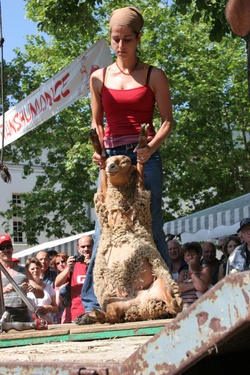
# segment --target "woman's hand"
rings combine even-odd
[[[146,162],[150,157],[152,153],[150,152],[152,151],[150,146],[148,144],[147,146],[142,148],[137,148],[140,146],[137,146],[134,150],[134,152],[137,152],[137,162],[142,163],[142,164]]]
[[[189,270],[191,273],[194,272],[195,272],[194,265],[195,265],[195,261],[196,260],[192,259],[188,262]]]
[[[27,289],[29,288],[29,284],[26,282],[24,282],[20,285],[19,285],[23,291],[27,293],[29,291],[33,292],[32,291],[32,290]]]
[[[44,315],[46,315],[48,313],[53,313],[53,306],[51,305],[45,305],[38,307],[38,310],[39,314]]]
[[[188,263],[190,273],[197,273],[201,271],[201,268],[199,264],[196,263],[198,262],[194,259],[191,259]]]
[[[38,289],[34,286],[30,284],[28,284],[27,288],[29,293],[30,292],[31,292],[35,294],[37,290]]]
[[[68,256],[67,263],[68,271],[70,271],[74,268],[75,260],[74,256],[70,256],[69,258]]]
[[[93,155],[93,162],[101,169],[105,169],[106,165],[106,156],[101,155],[96,152]]]

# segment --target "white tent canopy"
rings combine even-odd
[[[250,217],[250,193],[242,196],[220,204],[198,212],[164,224],[164,231],[166,234],[179,235],[181,236],[182,243],[193,241],[201,241],[209,239],[214,239],[224,235],[229,235],[237,232],[241,220],[246,217]],[[41,250],[54,249],[60,252],[65,252],[72,256],[77,253],[77,240],[83,235],[89,235],[94,236],[94,231],[87,232],[52,241],[47,242],[27,249],[14,254],[16,257],[25,259],[35,253]]]
[[[55,240],[43,243],[29,248],[16,253],[14,253],[14,256],[21,259],[21,258],[25,258],[25,259],[42,250],[46,251],[49,249],[53,249],[59,252],[65,252],[69,255],[73,255],[77,254],[77,242],[80,237],[84,235],[94,236],[94,230],[87,232]]]
[[[200,241],[217,238],[221,236],[233,234],[237,232],[241,220],[246,217],[250,217],[250,193],[244,195],[217,205],[192,214],[166,223],[164,225],[164,230],[166,234],[179,235],[181,236],[182,242],[196,241]]]

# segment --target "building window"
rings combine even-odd
[[[23,243],[24,241],[24,234],[22,231],[22,217],[21,210],[20,210],[23,206],[21,198],[19,194],[12,194],[13,212],[13,231],[14,243]]]
[[[13,213],[13,217],[21,217],[20,210],[18,209],[22,208],[23,204],[22,203],[22,199],[21,201],[20,195],[16,194],[12,194]]]
[[[21,221],[14,221],[13,219],[13,229],[14,239],[14,243],[22,243],[24,242],[23,239],[22,225]]]

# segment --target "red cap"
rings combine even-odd
[[[11,243],[12,245],[12,241],[10,236],[6,234],[0,234],[0,245],[4,243]]]
[[[20,262],[20,259],[16,258],[12,258],[12,262],[18,262],[16,263]]]

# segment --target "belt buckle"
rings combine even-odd
[[[126,147],[127,150],[134,148],[134,143],[129,143],[131,144],[127,144]]]

